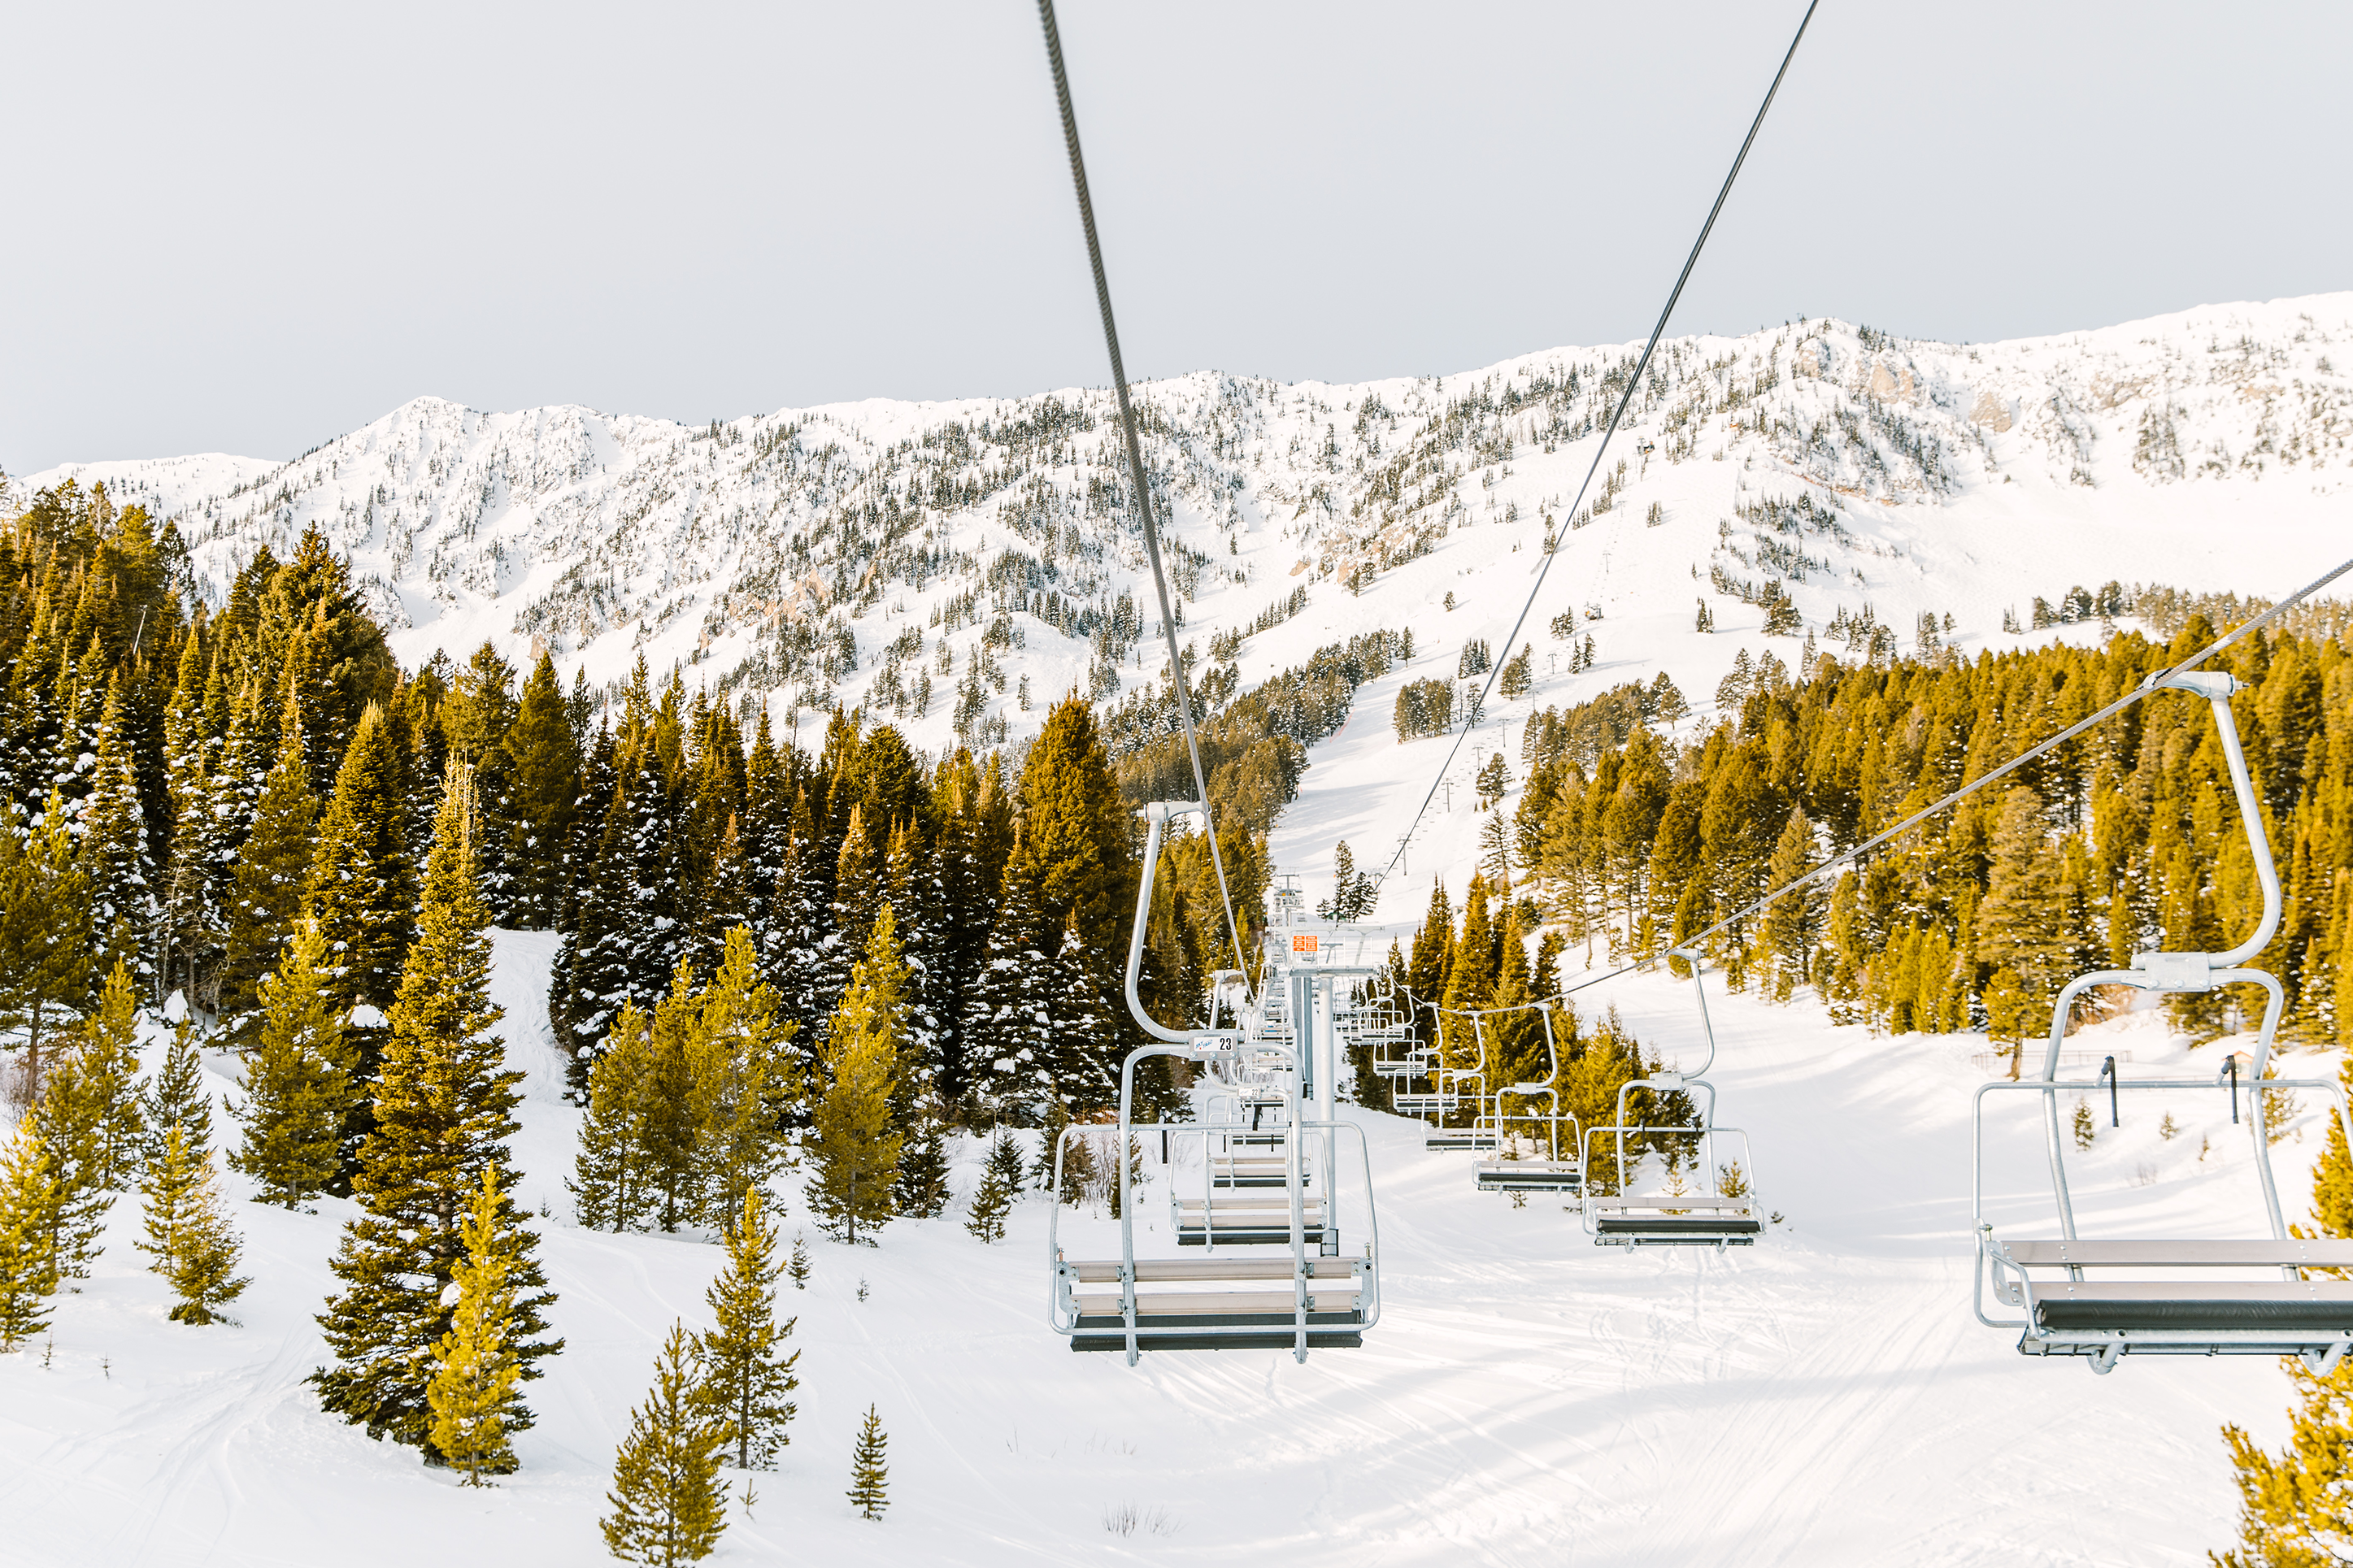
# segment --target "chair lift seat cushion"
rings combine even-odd
[[[2283,1282],[2106,1282],[2052,1281],[2036,1283],[2035,1316],[2039,1325],[2049,1330],[2143,1330],[2185,1331],[2285,1330],[2353,1333],[2353,1282],[2332,1280]]]
[[[1759,1235],[1762,1223],[1750,1216],[1652,1215],[1636,1218],[1604,1213],[1597,1216],[1598,1233],[1608,1235],[1636,1234],[1673,1235],[1726,1234],[1738,1235]]]

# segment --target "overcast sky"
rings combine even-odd
[[[13,14],[0,136],[8,236],[0,246],[0,468],[206,450],[288,457],[426,393],[495,409],[562,402],[696,420],[855,398],[1013,395],[1107,379],[1034,10],[1021,2],[504,5],[470,2],[385,6],[48,5]],[[1802,4],[1143,4],[1063,0],[1060,19],[1132,374],[1205,368],[1326,381],[1465,369],[1540,347],[1635,339],[1646,331],[1802,8]],[[1735,332],[1801,314],[1836,314],[1914,336],[1981,340],[2094,326],[2197,304],[2345,289],[2353,244],[2340,123],[2353,7],[1824,2],[1674,325]]]

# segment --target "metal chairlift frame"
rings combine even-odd
[[[2041,1077],[1985,1083],[1974,1095],[1972,1165],[1973,1313],[1986,1327],[2020,1329],[2021,1354],[2088,1358],[2094,1373],[2106,1373],[2126,1354],[2299,1355],[2318,1373],[2332,1370],[2353,1345],[2353,1283],[2304,1279],[2304,1268],[2353,1268],[2353,1241],[2296,1238],[2288,1232],[2269,1154],[2267,1090],[2312,1089],[2328,1096],[2348,1140],[2353,1140],[2353,1110],[2338,1079],[2267,1079],[2271,1054],[2285,998],[2276,976],[2244,965],[2269,944],[2280,921],[2284,899],[2229,700],[2241,684],[2226,672],[2190,671],[2150,682],[2206,699],[2216,726],[2264,900],[2263,918],[2248,940],[2222,952],[2140,952],[2129,969],[2095,971],[2072,980],[2056,1000]],[[2089,987],[2116,984],[2156,994],[2200,993],[2232,983],[2261,985],[2267,996],[2249,1076],[2251,1131],[2269,1237],[2250,1239],[2087,1239],[2079,1236],[2066,1170],[2058,1100],[2061,1089],[2209,1089],[2230,1080],[2236,1120],[2235,1057],[2215,1079],[2122,1079],[2108,1067],[2093,1081],[2057,1078],[2073,1004]],[[2061,1235],[2053,1239],[2001,1239],[1986,1215],[1984,1127],[1987,1096],[2008,1092],[2041,1093],[2049,1167]],[[2179,1277],[2220,1268],[2279,1269],[2277,1284],[2234,1280],[2199,1284]],[[2085,1271],[2098,1268],[2172,1274],[2172,1279],[2094,1285]],[[1991,1318],[1985,1300],[1989,1281],[1999,1305],[2024,1310],[2023,1318]]]
[[[1582,1153],[1588,1174],[1581,1212],[1585,1229],[1599,1246],[1701,1246],[1717,1248],[1752,1245],[1762,1230],[1752,1152],[1745,1131],[1715,1124],[1715,1089],[1706,1079],[1717,1051],[1705,998],[1702,955],[1694,950],[1678,948],[1666,955],[1690,963],[1707,1055],[1695,1073],[1666,1072],[1628,1080],[1618,1091],[1611,1124],[1586,1130]],[[1630,1133],[1645,1144],[1662,1138],[1694,1138],[1694,1165],[1701,1170],[1706,1191],[1688,1194],[1626,1192],[1629,1170],[1626,1145]],[[1704,1090],[1705,1107],[1695,1127],[1630,1122],[1625,1113],[1629,1095],[1638,1089],[1664,1093]],[[1738,1141],[1746,1191],[1736,1196],[1719,1191],[1724,1163],[1715,1154],[1719,1138]],[[1602,1194],[1590,1179],[1597,1138],[1611,1138],[1618,1192]]]
[[[1437,1022],[1440,1042],[1431,1060],[1433,1092],[1428,1097],[1409,1097],[1430,1101],[1432,1135],[1425,1139],[1425,1148],[1431,1152],[1480,1151],[1495,1146],[1495,1135],[1484,1127],[1488,1067],[1483,1026],[1477,1013],[1450,1012],[1435,1003],[1428,1003]],[[1446,1016],[1469,1017],[1472,1023],[1476,1053],[1473,1066],[1462,1070],[1445,1066],[1443,1028]],[[1464,1130],[1448,1130],[1443,1123],[1447,1113],[1458,1108],[1467,1097],[1473,1105],[1472,1126]],[[1477,1092],[1465,1094],[1462,1085],[1477,1084]]]
[[[1562,1110],[1559,1094],[1560,1059],[1550,1015],[1554,1004],[1545,1001],[1504,1007],[1474,1010],[1470,1016],[1482,1023],[1486,1016],[1534,1009],[1539,1014],[1547,1052],[1547,1075],[1544,1081],[1496,1085],[1483,1120],[1495,1137],[1494,1159],[1482,1161],[1474,1169],[1475,1185],[1482,1191],[1577,1192],[1583,1189],[1582,1135],[1576,1116]],[[1512,1153],[1519,1137],[1511,1129],[1521,1122],[1543,1127],[1546,1155],[1540,1159],[1520,1159]],[[1506,1095],[1531,1100],[1541,1095],[1549,1101],[1546,1112],[1512,1115],[1504,1109]],[[1562,1123],[1570,1128],[1570,1154],[1565,1159],[1561,1152]]]
[[[1058,1241],[1064,1156],[1070,1138],[1087,1129],[1068,1127],[1055,1147],[1054,1208],[1049,1223],[1050,1325],[1076,1349],[1123,1348],[1132,1367],[1145,1348],[1219,1348],[1287,1344],[1303,1363],[1311,1346],[1354,1346],[1379,1316],[1377,1219],[1364,1130],[1332,1116],[1335,1030],[1313,1027],[1317,987],[1351,972],[1331,971],[1292,978],[1295,1038],[1304,1024],[1304,1048],[1250,1043],[1289,1068],[1285,1091],[1289,1270],[1268,1272],[1280,1259],[1259,1258],[1238,1263],[1211,1258],[1148,1260],[1145,1268],[1154,1280],[1290,1280],[1293,1302],[1286,1314],[1247,1310],[1219,1312],[1211,1298],[1186,1298],[1186,1306],[1148,1325],[1138,1321],[1153,1298],[1139,1299],[1130,1178],[1134,1135],[1141,1132],[1204,1133],[1209,1131],[1180,1123],[1137,1126],[1132,1118],[1134,1068],[1139,1061],[1164,1055],[1213,1063],[1233,1060],[1243,1041],[1233,1030],[1174,1030],[1154,1020],[1141,1005],[1138,976],[1161,841],[1169,818],[1202,811],[1198,802],[1158,802],[1146,807],[1148,831],[1125,977],[1125,996],[1133,1017],[1158,1042],[1130,1051],[1122,1065],[1116,1157],[1122,1250],[1116,1271],[1121,1304],[1119,1327],[1103,1324],[1089,1333],[1077,1289],[1107,1266],[1066,1260]],[[1338,1258],[1336,1138],[1344,1128],[1356,1138],[1364,1181],[1366,1240],[1361,1258]],[[1325,1181],[1321,1246],[1314,1257],[1308,1253],[1301,1152],[1307,1136],[1322,1133]],[[1315,1279],[1348,1278],[1349,1310],[1337,1313],[1316,1309]],[[1311,1084],[1323,1116],[1303,1117]],[[1325,1049],[1322,1072],[1315,1071],[1314,1047],[1320,1032]]]

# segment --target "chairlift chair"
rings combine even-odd
[[[1545,1192],[1580,1192],[1583,1186],[1582,1143],[1575,1117],[1562,1110],[1557,1087],[1561,1066],[1548,1003],[1535,1003],[1517,1008],[1482,1010],[1483,1015],[1534,1007],[1538,1012],[1546,1047],[1547,1073],[1543,1080],[1497,1085],[1485,1122],[1496,1136],[1495,1158],[1481,1161],[1474,1168],[1474,1184],[1480,1191]],[[1512,1114],[1506,1108],[1507,1097],[1527,1102],[1543,1098],[1546,1110]],[[1535,1142],[1544,1152],[1525,1157],[1516,1152],[1522,1141]],[[1568,1130],[1567,1153],[1563,1153],[1562,1129],[1565,1121]],[[1525,1126],[1532,1135],[1515,1131]]]
[[[1497,1149],[1501,1140],[1485,1120],[1485,1087],[1488,1071],[1486,1046],[1482,1019],[1476,1013],[1453,1015],[1472,1019],[1475,1050],[1473,1066],[1461,1069],[1446,1067],[1442,1050],[1437,1052],[1432,1068],[1434,1094],[1430,1098],[1433,1130],[1424,1140],[1427,1152],[1481,1152]],[[1445,1126],[1445,1116],[1458,1109],[1466,1098],[1472,1105],[1472,1123],[1468,1127],[1451,1128]],[[1446,1010],[1430,1004],[1441,1039]],[[1398,1096],[1392,1100],[1404,1108]]]
[[[1715,1089],[1704,1076],[1712,1067],[1716,1047],[1706,1006],[1699,952],[1677,948],[1668,955],[1690,963],[1707,1054],[1697,1073],[1662,1072],[1620,1085],[1611,1124],[1585,1130],[1583,1226],[1598,1246],[1730,1247],[1753,1245],[1763,1228],[1746,1131],[1715,1124]],[[1636,1089],[1662,1094],[1704,1090],[1704,1107],[1695,1126],[1628,1121],[1628,1099]],[[1664,1152],[1666,1170],[1658,1184],[1641,1182],[1654,1152]],[[1595,1175],[1599,1169],[1612,1173],[1606,1181]]]
[[[1124,1351],[1133,1366],[1145,1350],[1288,1348],[1303,1362],[1311,1348],[1355,1347],[1379,1316],[1378,1243],[1367,1150],[1362,1129],[1329,1115],[1332,1031],[1316,1029],[1312,1016],[1298,1020],[1304,1049],[1245,1039],[1236,1031],[1169,1030],[1145,1013],[1136,986],[1159,844],[1167,817],[1201,808],[1191,803],[1156,803],[1147,809],[1147,841],[1127,969],[1126,995],[1132,1016],[1158,1042],[1129,1052],[1121,1069],[1115,1167],[1121,1242],[1119,1258],[1099,1260],[1068,1258],[1060,1238],[1066,1149],[1089,1129],[1066,1127],[1054,1152],[1054,1208],[1049,1223],[1050,1325],[1077,1351]],[[1272,1187],[1219,1192],[1213,1180],[1212,1143],[1249,1136],[1238,1128],[1186,1123],[1138,1125],[1132,1119],[1136,1063],[1153,1056],[1181,1056],[1235,1076],[1245,1044],[1275,1068],[1270,1080],[1284,1093],[1280,1183]],[[1135,1256],[1135,1197],[1132,1186],[1137,1135],[1156,1132],[1172,1147],[1198,1138],[1203,1150],[1204,1187],[1198,1200],[1172,1196],[1179,1246],[1185,1245],[1187,1215],[1196,1218],[1202,1256],[1140,1258]],[[1365,1237],[1361,1255],[1340,1256],[1335,1160],[1342,1135],[1354,1137],[1363,1204],[1347,1214]],[[1302,1088],[1319,1034],[1326,1059],[1314,1071],[1320,1114],[1311,1116]],[[1240,1252],[1222,1250],[1236,1242],[1271,1243]],[[1320,1169],[1321,1192],[1310,1196],[1310,1178]]]
[[[2283,896],[2229,700],[2240,684],[2228,673],[2196,671],[2150,679],[2156,689],[2186,690],[2209,701],[2265,904],[2259,925],[2248,940],[2223,952],[2137,952],[2129,969],[2096,971],[2072,980],[2056,999],[2042,1074],[2033,1079],[1989,1081],[1975,1093],[1972,1215],[1976,1249],[1972,1310],[1989,1327],[2020,1329],[2022,1355],[2087,1358],[2094,1373],[2109,1373],[2125,1355],[2297,1355],[2317,1373],[2332,1371],[2353,1343],[2353,1281],[2306,1271],[2353,1268],[2353,1241],[2294,1237],[2284,1219],[2270,1158],[2265,1090],[2313,1089],[2328,1096],[2342,1128],[2353,1138],[2353,1117],[2337,1077],[2284,1079],[2265,1077],[2284,998],[2275,976],[2244,965],[2269,944],[2281,920]],[[2237,1120],[2237,1058],[2215,1079],[2123,1079],[2109,1060],[2094,1080],[2060,1080],[2061,1049],[2075,997],[2094,985],[2119,984],[2156,994],[2201,993],[2229,983],[2260,985],[2267,999],[2249,1070],[2249,1120],[2264,1214],[2254,1236],[2229,1238],[2123,1237],[2081,1234],[2070,1189],[2058,1103],[2060,1089],[2109,1089],[2112,1116],[2120,1120],[2121,1090],[2228,1090]],[[2060,1234],[2022,1238],[2001,1234],[1986,1215],[1984,1110],[1989,1096],[2013,1091],[2042,1095],[2048,1166]],[[1996,1304],[2023,1315],[1996,1320],[1986,1311],[1989,1289]]]

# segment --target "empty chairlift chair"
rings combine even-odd
[[[1120,1238],[1117,1258],[1068,1257],[1060,1237],[1066,1150],[1089,1129],[1066,1128],[1055,1159],[1055,1205],[1049,1229],[1050,1325],[1077,1351],[1124,1351],[1131,1365],[1146,1351],[1282,1347],[1303,1361],[1310,1348],[1356,1347],[1379,1313],[1378,1246],[1368,1157],[1360,1128],[1309,1112],[1300,1094],[1302,1063],[1291,1047],[1245,1039],[1232,1031],[1172,1031],[1147,1016],[1137,994],[1136,979],[1162,832],[1168,816],[1200,809],[1187,802],[1153,805],[1127,973],[1127,1002],[1140,1025],[1163,1044],[1138,1047],[1123,1063],[1113,1165]],[[1187,1123],[1137,1125],[1132,1115],[1135,1064],[1153,1056],[1186,1056],[1231,1081],[1245,1048],[1267,1059],[1266,1086],[1282,1094],[1281,1130],[1275,1144],[1247,1143],[1247,1128]],[[1134,1151],[1149,1148],[1156,1132],[1164,1148],[1200,1147],[1203,1184],[1198,1199],[1176,1195],[1178,1160],[1166,1163],[1176,1244],[1202,1248],[1191,1256],[1137,1257]],[[1340,1188],[1334,1164],[1342,1133],[1356,1142],[1348,1226],[1364,1238],[1359,1254],[1340,1255]],[[1328,1058],[1315,1070],[1329,1081],[1329,1033],[1303,1018],[1296,1030],[1304,1050],[1324,1043]],[[1268,1148],[1278,1163],[1271,1184],[1245,1184],[1268,1175]]]
[[[1663,1073],[1623,1084],[1617,1098],[1613,1124],[1588,1129],[1585,1137],[1583,1224],[1598,1245],[1632,1247],[1662,1246],[1725,1247],[1753,1245],[1763,1228],[1746,1136],[1741,1130],[1715,1125],[1715,1091],[1704,1077],[1716,1053],[1697,952],[1677,949],[1669,955],[1690,963],[1707,1054],[1696,1074]],[[1630,1122],[1626,1114],[1630,1096],[1639,1089],[1657,1096],[1700,1091],[1704,1102],[1695,1123]]]
[[[1482,1159],[1473,1169],[1476,1187],[1482,1191],[1540,1192],[1579,1192],[1582,1187],[1581,1140],[1576,1119],[1562,1110],[1557,1086],[1561,1068],[1547,1002],[1517,1008],[1484,1010],[1482,1016],[1533,1008],[1541,1021],[1546,1047],[1547,1071],[1544,1080],[1497,1085],[1485,1123],[1497,1136],[1493,1156]]]
[[[1425,1140],[1425,1148],[1430,1152],[1492,1151],[1499,1146],[1499,1138],[1488,1121],[1486,1088],[1488,1056],[1482,1019],[1476,1013],[1450,1013],[1432,1005],[1441,1042],[1446,1017],[1466,1018],[1471,1026],[1474,1053],[1473,1065],[1465,1070],[1446,1067],[1442,1048],[1432,1064],[1433,1084],[1438,1092],[1432,1096],[1433,1131]],[[1472,1123],[1466,1127],[1446,1127],[1445,1119],[1467,1101],[1472,1109]]]
[[[1989,1327],[2018,1328],[2023,1355],[2086,1358],[2095,1372],[2107,1373],[2126,1354],[2299,1355],[2317,1372],[2332,1370],[2353,1342],[2353,1282],[2305,1271],[2353,1268],[2353,1241],[2296,1238],[2288,1232],[2270,1162],[2266,1096],[2284,1088],[2327,1095],[2342,1125],[2353,1135],[2345,1093],[2337,1079],[2265,1079],[2284,994],[2274,975],[2242,965],[2265,948],[2280,922],[2282,895],[2229,700],[2238,683],[2225,672],[2183,672],[2158,683],[2208,700],[2265,901],[2260,925],[2245,942],[2223,952],[2139,952],[2129,969],[2092,972],[2070,983],[2057,999],[2040,1077],[1984,1084],[1976,1093],[1973,1209],[1977,1251],[1974,1311]],[[2112,1120],[2121,1120],[2122,1091],[2160,1089],[2229,1093],[2236,1121],[2240,1086],[2234,1057],[2217,1078],[2120,1079],[2111,1058],[2094,1080],[2060,1080],[2061,1048],[2075,998],[2094,985],[2128,985],[2150,993],[2198,993],[2232,984],[2258,984],[2268,996],[2248,1075],[2246,1106],[2263,1213],[2251,1234],[2236,1237],[2139,1237],[2084,1234],[2077,1222],[2060,1121],[2059,1090],[2108,1092]],[[2038,1095],[2058,1235],[2004,1235],[1987,1215],[1985,1128],[1988,1100],[2012,1092]],[[1989,1293],[1996,1306],[2023,1314],[1995,1319],[1987,1312]]]

